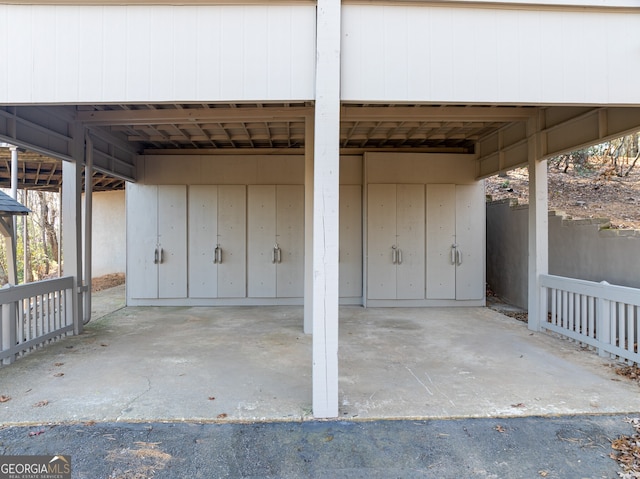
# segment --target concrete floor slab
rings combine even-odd
[[[0,369],[0,393],[12,399],[0,405],[0,424],[101,421],[231,421],[302,420],[311,419],[311,337],[302,333],[302,307],[126,307],[91,322],[82,336],[66,338]],[[640,391],[637,384],[615,374],[610,362],[570,341],[528,331],[526,325],[486,308],[374,308],[344,307],[340,309],[340,415],[346,419],[480,417],[640,412]]]

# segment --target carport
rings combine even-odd
[[[92,322],[82,335],[70,337],[33,353],[0,371],[1,393],[12,398],[0,407],[0,424],[103,421],[186,421],[190,422],[261,421],[296,421],[313,419],[310,380],[311,338],[300,331],[303,310],[301,306],[240,307],[125,307]],[[505,417],[636,412],[640,406],[635,383],[616,375],[612,363],[572,342],[545,334],[531,333],[524,324],[486,308],[367,308],[346,305],[340,308],[340,418],[355,420],[416,418]],[[98,311],[124,295],[121,287],[119,293],[98,292],[94,302]]]
[[[546,317],[548,296],[540,280],[547,272],[547,219],[546,158],[640,129],[640,98],[631,71],[625,77],[609,76],[604,68],[584,78],[577,68],[566,75],[546,75],[559,65],[589,61],[595,50],[611,65],[634,55],[640,41],[635,23],[639,10],[623,2],[613,8],[592,5],[542,9],[525,5],[515,9],[481,5],[350,5],[331,0],[287,5],[181,6],[162,5],[93,7],[84,5],[48,6],[3,5],[0,13],[9,26],[30,15],[30,28],[12,31],[5,51],[17,75],[5,75],[0,90],[0,140],[63,160],[64,272],[73,282],[60,287],[68,317],[63,329],[82,333],[89,301],[90,248],[83,248],[82,236],[90,240],[91,194],[85,195],[87,218],[81,215],[81,181],[83,169],[98,170],[131,182],[160,187],[187,173],[181,198],[197,177],[233,177],[234,159],[261,181],[296,168],[303,187],[303,273],[290,281],[304,292],[293,300],[257,301],[253,304],[305,304],[298,326],[311,335],[313,411],[315,417],[339,416],[339,377],[348,378],[348,366],[338,375],[338,336],[341,271],[340,181],[344,162],[355,161],[361,175],[359,256],[353,256],[359,290],[351,297],[354,304],[367,305],[371,297],[366,211],[369,165],[378,160],[380,184],[421,183],[417,198],[429,197],[431,176],[448,169],[452,174],[435,181],[439,184],[477,184],[481,178],[527,164],[530,171],[529,303],[530,329],[540,331]],[[387,306],[482,306],[484,261],[458,254],[456,239],[436,254],[449,266],[476,264],[472,282],[480,297],[429,296],[429,270],[424,264],[418,275],[428,286],[417,285],[418,298],[381,297]],[[184,258],[168,259],[183,269],[170,272],[169,291],[188,287]],[[590,37],[574,42],[594,23],[610,32],[606,49]],[[136,254],[129,265],[144,257],[157,272],[166,251],[157,240],[149,256]],[[521,52],[529,52],[540,64],[524,69]],[[562,29],[550,29],[540,43],[540,25],[562,25]],[[483,220],[470,236],[483,244]],[[394,243],[391,257],[394,267],[404,262]],[[415,180],[413,162],[429,164]],[[433,45],[436,38],[444,46],[424,54],[423,45]],[[280,263],[279,242],[275,242],[271,264]],[[252,165],[277,159],[277,166],[271,169]],[[179,306],[174,297],[156,303]],[[3,335],[11,334],[8,321],[3,319]],[[189,298],[180,307],[194,306],[199,301]],[[464,168],[447,162],[457,155]],[[174,62],[167,64],[166,52],[172,51]],[[148,263],[140,263],[134,271],[145,271]],[[428,237],[420,242],[423,251],[429,247]],[[464,62],[452,61],[470,57],[471,70]],[[224,182],[245,182],[247,175]],[[82,69],[73,58],[86,58]],[[135,285],[146,282],[146,276],[138,276]],[[96,36],[92,26],[99,25],[101,36]],[[502,65],[497,58],[515,59]],[[51,57],[57,64],[51,77]],[[178,228],[186,238],[186,224]],[[50,36],[59,40],[53,49]]]

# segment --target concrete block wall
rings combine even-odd
[[[549,274],[599,282],[604,280],[612,284],[640,288],[640,231],[607,229],[609,221],[603,218],[574,220],[559,212],[550,211],[549,216]],[[501,200],[487,203],[487,282],[495,293],[506,301],[523,308],[527,309],[528,239],[528,205],[518,205],[516,200]]]
[[[120,191],[94,192],[93,197],[92,238],[92,276],[96,277],[112,273],[124,273],[126,269],[126,252],[125,203],[125,190]]]

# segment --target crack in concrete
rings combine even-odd
[[[124,414],[131,408],[133,404],[146,394],[150,392],[152,386],[150,377],[144,376],[147,381],[147,388],[135,397],[121,409],[120,414],[116,419],[116,422],[118,422],[122,419]]]

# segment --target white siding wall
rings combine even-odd
[[[637,79],[640,75],[638,56],[640,49],[640,12],[571,11],[420,6],[344,5],[343,12],[342,99],[350,101],[405,101],[503,103],[583,103],[640,104],[640,91],[637,87]]]
[[[94,102],[231,101],[305,100],[313,98],[315,46],[315,9],[313,5],[291,6],[59,6],[0,5],[0,103],[64,102],[71,103]]]
[[[92,277],[113,273],[124,273],[126,269],[126,242],[125,219],[125,191],[121,190],[108,192],[93,192],[92,233]]]

